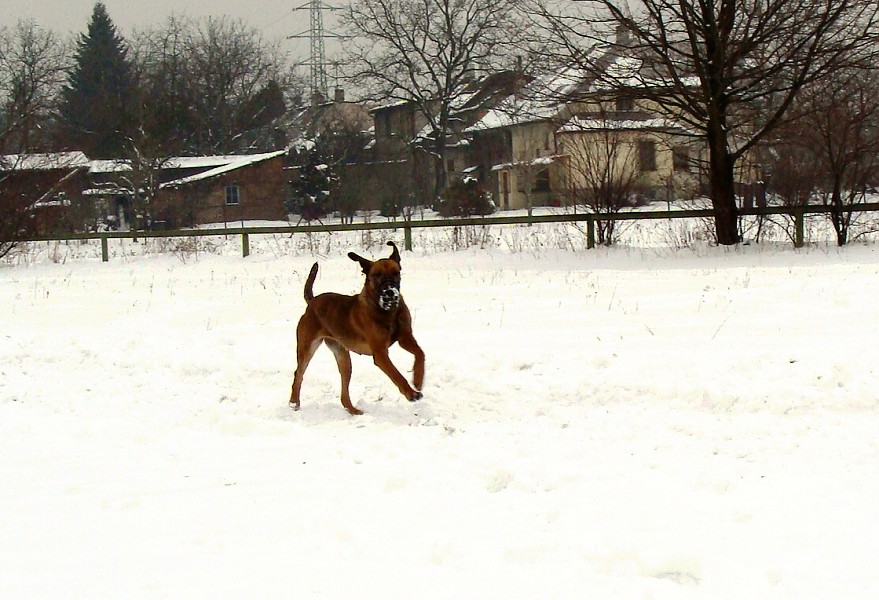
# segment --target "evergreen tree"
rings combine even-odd
[[[125,142],[131,131],[137,92],[131,63],[128,58],[128,50],[123,39],[117,32],[104,4],[99,2],[95,6],[87,31],[79,37],[73,66],[63,89],[60,116],[66,145],[83,151],[93,158],[109,158],[121,156]]]
[[[292,151],[292,161],[297,165],[298,177],[291,182],[291,197],[287,204],[287,208],[290,212],[301,215],[302,219],[309,221],[323,217],[329,211],[329,200],[337,186],[338,179],[329,164],[333,159],[326,154],[326,148],[316,142],[309,142]]]

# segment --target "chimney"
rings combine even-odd
[[[345,94],[344,89],[340,87],[336,87],[334,91],[334,103],[341,103],[345,102]]]

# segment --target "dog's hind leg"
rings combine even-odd
[[[363,414],[362,411],[354,407],[351,401],[349,393],[349,388],[352,372],[352,365],[350,353],[343,345],[336,341],[331,339],[326,339],[325,342],[335,356],[341,378],[341,402],[344,407],[351,415],[358,415]]]
[[[309,341],[300,339],[297,348],[297,367],[294,374],[291,395],[289,403],[295,410],[299,410],[300,406],[300,393],[305,370],[306,370],[315,352],[320,345],[322,340],[318,339]]]

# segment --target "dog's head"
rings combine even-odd
[[[366,277],[365,287],[374,299],[381,310],[389,311],[398,307],[401,301],[400,288],[401,277],[400,254],[395,244],[389,240],[387,244],[393,248],[391,257],[375,261],[371,261],[351,252],[347,255],[352,260],[359,263]]]

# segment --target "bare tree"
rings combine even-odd
[[[525,28],[515,25],[518,0],[355,0],[342,18],[343,26],[352,39],[348,45],[346,62],[350,67],[349,77],[369,89],[377,98],[413,102],[426,127],[414,142],[434,156],[435,174],[434,196],[439,195],[446,186],[447,172],[446,149],[448,136],[454,125],[455,107],[461,104],[471,82],[480,74],[508,60],[508,66],[513,66],[514,52],[504,53],[503,49],[511,47]]]
[[[172,15],[161,28],[135,34],[132,43],[132,56],[139,88],[142,95],[138,108],[139,136],[162,140],[166,155],[180,154],[194,145],[195,111],[198,101],[193,85],[192,67],[189,60],[192,43],[191,22]]]
[[[200,101],[194,115],[197,128],[201,135],[200,147],[216,152],[225,152],[242,149],[241,139],[242,128],[238,122],[241,111],[249,101],[263,92],[273,83],[277,84],[285,79],[283,57],[278,46],[268,44],[257,30],[246,26],[242,22],[221,18],[209,18],[199,24],[194,32],[189,59],[193,76],[190,83]]]
[[[55,99],[64,81],[66,64],[64,57],[64,47],[52,32],[41,28],[33,21],[22,21],[12,28],[0,28],[0,153],[19,153],[38,150],[48,142],[44,132],[45,126],[50,119]]]
[[[817,159],[822,184],[819,188],[823,202],[831,208],[830,217],[840,246],[848,242],[853,213],[845,208],[864,201],[868,185],[875,183],[879,170],[879,76],[873,71],[859,69],[838,72],[820,84],[812,87],[803,94],[800,105],[805,114],[800,143],[808,148]]]
[[[25,166],[25,153],[43,149],[48,142],[46,132],[54,100],[64,80],[65,61],[63,47],[52,32],[41,29],[35,22],[23,21],[11,28],[0,28],[0,258],[12,251],[32,223],[36,204],[52,195],[60,185],[49,185],[47,190],[25,184],[19,175]]]
[[[861,62],[874,55],[879,27],[879,7],[876,0],[643,0],[589,0],[557,11],[557,2],[539,1],[537,13],[543,18],[567,59],[595,71],[595,52],[583,52],[600,44],[616,47],[630,59],[629,68],[602,72],[605,86],[631,89],[633,81],[639,84],[643,97],[655,99],[704,137],[709,153],[709,190],[715,213],[716,240],[723,245],[739,242],[734,182],[736,163],[785,120],[791,104],[804,87],[849,64]]]
[[[223,18],[194,20],[172,17],[161,28],[136,34],[133,45],[136,67],[144,96],[141,108],[141,127],[158,139],[165,139],[173,151],[194,154],[211,154],[274,149],[286,143],[279,133],[290,98],[301,98],[301,85],[279,44],[266,41],[260,32],[240,21]]]

